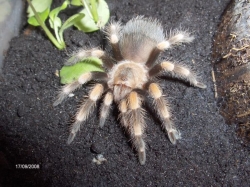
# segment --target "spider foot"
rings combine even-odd
[[[171,142],[171,143],[175,145],[178,139],[181,139],[181,135],[180,132],[176,131],[178,130],[172,129],[168,131],[168,136]]]
[[[208,88],[207,87],[206,85],[200,82],[198,82],[194,85],[197,87],[204,89]]]

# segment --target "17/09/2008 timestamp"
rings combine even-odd
[[[16,169],[40,169],[40,165],[38,164],[16,164]]]

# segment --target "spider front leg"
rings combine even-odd
[[[129,94],[127,102],[128,106],[127,117],[128,124],[126,125],[129,125],[129,130],[132,137],[133,144],[135,147],[138,153],[139,159],[140,164],[143,165],[145,164],[146,158],[146,148],[145,143],[143,139],[144,129],[145,128],[144,111],[141,107],[141,99],[137,92],[133,91]]]
[[[104,98],[104,100],[100,110],[100,117],[99,126],[102,127],[103,127],[106,119],[109,113],[111,106],[111,105],[113,102],[113,94],[111,92],[107,92]]]
[[[126,99],[122,99],[120,102],[119,107],[120,114],[119,117],[121,123],[127,130],[129,127],[128,118],[129,120],[128,112],[128,108]]]
[[[193,73],[188,69],[182,66],[177,64],[173,64],[172,62],[168,61],[164,61],[161,63],[156,65],[150,69],[149,73],[148,73],[150,77],[153,77],[158,75],[164,72],[168,72],[172,74],[173,77],[184,79],[190,82],[190,84],[200,88],[206,89],[204,88],[208,87],[204,84],[198,81]]]
[[[95,108],[97,100],[100,99],[100,98],[104,92],[104,86],[101,84],[96,84],[92,90],[89,93],[88,99],[85,100],[78,111],[75,117],[75,121],[71,127],[70,133],[67,143],[70,144],[73,140],[76,134],[79,130],[80,129],[80,125],[87,119],[89,115],[93,110]]]
[[[72,57],[68,59],[65,63],[65,65],[72,65],[76,64],[76,63],[91,57],[95,57],[100,59],[101,61],[102,59],[103,66],[106,68],[111,69],[113,66],[114,65],[113,60],[110,56],[106,54],[106,52],[97,48],[92,48],[94,49],[86,50],[82,49],[75,53],[74,53]]]
[[[146,66],[150,68],[154,64],[161,52],[162,52],[174,46],[174,45],[178,45],[182,43],[189,43],[193,41],[194,37],[190,35],[187,31],[181,31],[177,30],[173,32],[172,32],[168,38],[168,39],[157,44],[155,48],[152,51],[149,57],[149,58],[146,63]]]
[[[57,106],[59,104],[71,93],[84,84],[92,80],[99,80],[104,81],[102,80],[107,80],[108,76],[106,73],[102,72],[88,72],[83,74],[75,81],[71,83],[67,84],[64,86],[62,88],[59,93],[57,97],[57,99],[53,104],[53,106]]]
[[[170,119],[171,115],[167,106],[167,104],[165,100],[162,95],[162,92],[158,84],[154,83],[151,83],[148,88],[149,94],[154,100],[153,104],[154,102],[155,109],[162,120],[163,122],[163,127],[164,127],[168,134],[169,140],[170,138],[171,143],[176,144],[176,140],[181,138],[179,133],[174,126],[173,122]]]

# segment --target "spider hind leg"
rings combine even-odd
[[[175,30],[174,32],[170,33],[169,37],[163,41],[159,42],[154,48],[150,54],[150,55],[146,63],[146,66],[150,68],[151,67],[152,67],[160,54],[164,51],[171,48],[176,45],[178,45],[184,43],[189,43],[193,41],[194,39],[194,37],[192,36],[186,31]]]

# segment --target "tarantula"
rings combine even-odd
[[[113,102],[117,103],[120,112],[119,117],[121,123],[128,131],[131,137],[133,145],[138,153],[140,165],[145,164],[146,158],[144,137],[144,131],[146,126],[145,121],[145,111],[142,107],[142,102],[145,95],[140,92],[145,91],[153,100],[154,108],[162,121],[162,125],[166,131],[171,142],[176,145],[176,140],[180,138],[180,134],[175,127],[171,119],[171,114],[168,106],[162,94],[162,90],[157,83],[156,77],[164,73],[168,73],[172,76],[177,78],[184,79],[194,86],[201,88],[206,88],[206,85],[198,81],[193,73],[188,69],[180,65],[168,61],[156,62],[159,55],[164,51],[171,48],[176,45],[183,43],[190,43],[194,38],[186,31],[177,31],[173,32],[168,36],[165,35],[161,24],[155,19],[139,16],[132,19],[122,26],[120,22],[111,22],[105,30],[113,52],[113,58],[108,55],[105,51],[97,48],[86,50],[81,50],[74,54],[66,63],[66,65],[71,65],[90,57],[96,57],[102,60],[103,66],[106,72],[89,72],[83,74],[75,81],[62,87],[57,99],[54,103],[55,106],[62,102],[69,94],[87,82],[94,80],[98,81],[90,91],[87,98],[83,103],[76,114],[74,122],[71,127],[70,134],[67,143],[70,144],[73,140],[82,123],[86,120],[95,107],[98,100],[103,96],[103,101],[100,111],[100,117],[99,126],[103,127]]]

